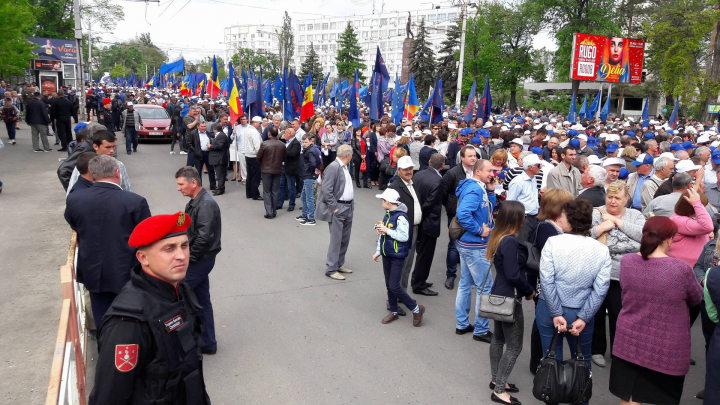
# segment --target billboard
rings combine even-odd
[[[39,55],[39,59],[50,60],[59,60],[63,62],[77,64],[77,50],[75,40],[54,39],[50,38],[31,37],[27,37],[28,40],[41,48],[32,51]]]
[[[571,79],[578,80],[638,84],[642,82],[642,74],[645,44],[644,40],[576,33],[573,38],[573,43],[571,59]]]

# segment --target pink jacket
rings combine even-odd
[[[695,218],[686,217],[676,214],[674,214],[669,218],[678,225],[678,231],[673,239],[673,243],[668,252],[668,256],[677,258],[682,260],[692,267],[696,264],[704,246],[710,239],[710,234],[713,230],[713,221],[700,201],[692,203],[695,213]]]

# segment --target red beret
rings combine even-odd
[[[105,104],[110,104],[112,102],[110,98],[103,98],[102,102],[103,106]]]
[[[184,212],[179,212],[171,215],[157,215],[146,219],[136,226],[129,239],[128,243],[130,247],[137,247],[146,246],[162,239],[186,234],[187,230],[191,223],[190,217]]]

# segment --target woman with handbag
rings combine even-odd
[[[668,255],[679,226],[671,219],[663,216],[656,216],[649,219],[643,227],[640,253],[624,255],[621,262],[620,282],[622,289],[623,307],[617,321],[616,336],[612,353],[613,358],[609,387],[611,393],[620,398],[623,405],[647,403],[656,404],[679,404],[683,389],[684,380],[690,366],[691,338],[689,309],[699,304],[703,297],[703,291],[691,267],[682,260]]]
[[[565,332],[572,358],[577,356],[577,348],[581,347],[583,357],[590,368],[590,349],[593,336],[593,320],[608,291],[612,264],[608,248],[590,236],[593,206],[586,200],[582,199],[564,203],[560,219],[561,229],[567,229],[566,233],[549,238],[544,244],[540,265],[540,277],[542,288],[536,310],[536,320],[542,343],[543,351],[547,353],[555,334]],[[563,357],[562,344],[556,346],[555,356],[560,362]]]
[[[354,136],[351,142],[353,153],[354,177],[357,188],[360,188],[360,174],[362,171],[363,177],[363,187],[366,188],[371,189],[372,187],[368,185],[367,164],[366,160],[367,152],[367,146],[362,136],[362,128],[358,128],[353,130]]]
[[[620,267],[620,259],[626,254],[639,252],[642,233],[642,229],[645,223],[645,216],[638,210],[626,208],[630,197],[626,182],[616,181],[607,186],[606,200],[605,205],[594,209],[592,215],[593,219],[591,232],[591,236],[607,246],[609,250],[612,262],[611,279],[609,289],[606,297],[599,309],[595,320],[592,350],[592,362],[601,367],[605,367],[605,354],[607,349],[606,328],[606,317],[609,328],[610,342],[610,352],[612,352],[617,318],[622,308],[621,289],[619,281]]]
[[[497,273],[490,293],[492,297],[499,296],[508,298],[507,302],[513,306],[513,322],[494,320],[494,330],[489,352],[492,380],[489,387],[494,390],[490,397],[493,402],[510,405],[521,405],[520,401],[508,394],[520,391],[514,384],[507,383],[508,378],[522,349],[524,325],[521,297],[529,300],[534,297],[534,288],[527,282],[525,264],[528,254],[527,249],[517,236],[524,223],[525,215],[524,205],[517,201],[507,201],[500,210],[488,244],[486,257],[494,263]],[[503,300],[492,300],[497,303]]]

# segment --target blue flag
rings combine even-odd
[[[174,72],[182,72],[185,70],[184,63],[184,58],[181,58],[180,60],[166,64],[161,66],[158,73],[162,75]]]
[[[271,90],[271,86],[269,81],[270,79],[265,80],[267,84],[268,85],[264,86],[264,91],[265,95],[264,96],[264,100],[267,106],[269,106],[273,105],[273,95]]]
[[[254,109],[253,110],[253,116],[259,116],[262,118],[266,117],[264,105],[262,84],[263,82],[262,73],[263,75],[262,69],[260,69],[260,73],[258,77],[255,77],[254,81],[256,95],[255,96],[255,102],[253,105]]]
[[[464,111],[464,120],[469,122],[472,119],[475,107],[476,102],[475,97],[476,90],[477,78],[475,78],[472,85],[469,95],[468,101]]]
[[[676,129],[677,125],[678,112],[679,104],[679,96],[677,96],[675,100],[675,104],[672,112],[670,117],[668,121],[668,125],[673,129]]]
[[[445,108],[443,92],[442,80],[439,76],[436,80],[436,84],[433,91],[432,104],[432,123],[438,123],[443,121],[443,112]]]
[[[588,118],[587,115],[587,111],[588,105],[587,107],[588,96],[586,92],[584,99],[584,101],[579,112],[579,114],[580,118],[584,120]]]
[[[642,113],[642,117],[643,121],[642,122],[642,127],[646,129],[649,125],[649,96],[647,96],[645,102]]]
[[[273,95],[277,100],[282,102],[284,99],[283,83],[278,74],[276,72],[276,75],[273,90]]]
[[[288,73],[287,67],[285,67],[283,73],[283,92],[284,120],[291,122],[295,117],[295,111],[293,107],[292,98],[290,79],[290,75]]]
[[[360,124],[360,120],[359,113],[357,106],[358,96],[359,83],[358,78],[358,69],[355,70],[355,75],[353,84],[350,88],[349,93],[350,103],[350,107],[348,113],[348,120],[352,122],[353,128],[359,128]]]
[[[402,101],[403,99],[398,76],[396,72],[395,86],[395,90],[393,94],[392,101],[392,112],[391,119],[395,125],[399,125],[401,121],[403,116],[404,106]]]
[[[587,114],[588,118],[592,119],[595,116],[599,109],[602,101],[602,96],[603,90],[601,85],[600,91],[599,91],[591,105]]]
[[[577,122],[577,115],[576,94],[574,91],[572,97],[571,101],[570,108],[568,115],[567,120],[568,121],[574,124]]]
[[[600,113],[600,117],[602,121],[606,121],[608,114],[609,116],[610,110],[611,97],[610,93],[609,93],[605,103]]]
[[[389,75],[378,45],[377,50],[375,64],[373,71],[372,81],[369,87],[368,93],[370,98],[368,105],[369,107],[369,115],[371,120],[379,120],[383,115],[384,111],[383,94],[387,89],[389,80]]]
[[[485,122],[491,114],[492,104],[489,82],[489,77],[486,77],[486,81],[484,89],[477,108],[477,118],[482,118]]]

